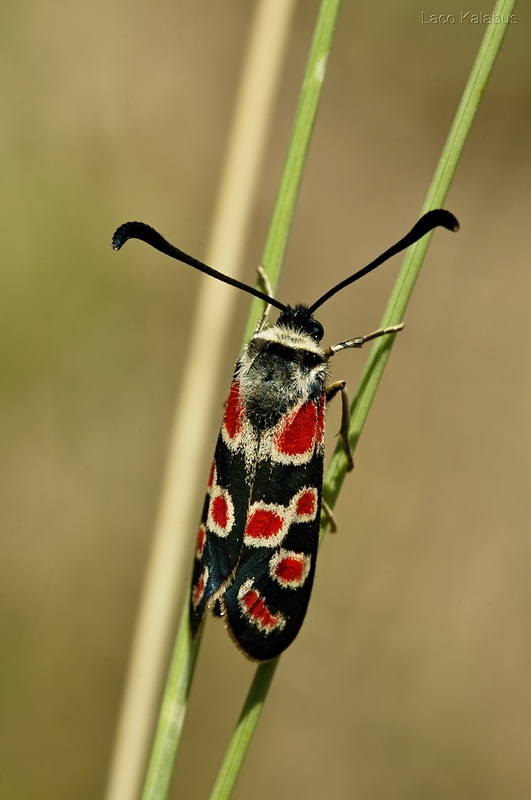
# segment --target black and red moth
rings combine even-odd
[[[338,393],[342,394],[343,410],[341,432],[350,466],[352,462],[348,440],[348,404],[344,380],[328,384],[329,360],[339,350],[361,346],[368,340],[398,331],[402,326],[387,328],[322,349],[323,328],[313,313],[332,296],[439,226],[456,231],[459,223],[450,212],[440,209],[426,213],[406,236],[365,267],[339,283],[311,305],[287,306],[265,293],[216,271],[170,244],[156,230],[141,222],[127,222],[117,229],[111,243],[116,251],[130,238],[140,239],[162,252],[261,299],[281,312],[275,324],[265,327],[265,314],[237,362],[213,459],[195,553],[190,600],[190,621],[193,635],[198,632],[208,606],[224,618],[231,637],[247,657],[265,662],[279,655],[296,638],[306,614],[315,573],[322,500],[325,406]]]

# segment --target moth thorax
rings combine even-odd
[[[300,332],[278,326],[273,327],[256,334],[244,350],[238,363],[237,372],[240,382],[243,399],[251,417],[258,415],[262,423],[275,424],[280,416],[301,401],[318,398],[322,394],[327,374],[326,358],[324,352],[312,338]]]

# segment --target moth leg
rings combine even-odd
[[[349,348],[360,348],[367,342],[380,337],[385,336],[399,332],[404,328],[404,323],[400,323],[400,324],[376,330],[364,336],[354,338],[337,344],[330,347],[326,350],[326,356],[329,358],[341,350]]]
[[[339,392],[341,393],[342,409],[341,423],[340,432],[347,461],[347,470],[350,471],[354,468],[354,463],[349,440],[350,408],[347,390],[345,381],[336,381],[326,388],[325,395],[327,403]]]
[[[268,294],[271,298],[273,295],[273,290],[269,279],[262,266],[260,264],[257,269],[259,281],[266,294]],[[260,332],[265,326],[267,324],[271,305],[267,304],[258,322],[254,334]]]
[[[321,501],[321,510],[326,518],[329,529],[331,533],[336,533],[337,529],[337,525],[335,517],[333,512],[323,498]]]
[[[345,381],[338,381],[331,384],[325,391],[326,401],[330,401],[338,392],[341,392],[342,404],[342,415],[340,433],[343,442],[345,454],[347,458],[347,470],[353,470],[354,464],[348,436],[350,420],[350,413],[348,396]],[[344,349],[351,348],[360,348],[367,342],[380,337],[397,333],[403,329],[405,323],[376,330],[369,334],[361,337],[357,337],[337,344],[328,348],[325,352],[326,359],[331,358],[336,353]]]

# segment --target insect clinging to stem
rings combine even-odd
[[[195,553],[189,611],[192,634],[197,634],[208,607],[224,617],[231,637],[246,656],[257,661],[267,661],[279,655],[296,638],[306,614],[314,578],[322,503],[325,406],[338,392],[342,398],[341,433],[350,467],[352,463],[348,438],[348,402],[344,380],[328,383],[329,361],[340,350],[359,347],[371,339],[396,333],[403,325],[380,329],[366,336],[349,339],[324,350],[320,345],[325,330],[313,314],[330,298],[439,226],[455,232],[459,226],[455,217],[444,209],[435,209],[423,215],[410,232],[372,262],[334,286],[311,305],[285,305],[272,296],[212,268],[169,243],[154,229],[142,222],[127,222],[118,228],[112,238],[113,249],[119,250],[128,239],[138,238],[158,250],[217,279],[253,295],[281,312],[275,324],[265,327],[265,315],[237,361],[211,468]]]

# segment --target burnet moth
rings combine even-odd
[[[192,634],[197,634],[208,606],[224,618],[231,637],[246,656],[257,661],[267,661],[279,655],[296,638],[306,614],[314,577],[322,502],[325,407],[338,392],[343,397],[341,433],[350,468],[353,464],[348,441],[348,402],[344,381],[328,382],[330,359],[340,350],[357,347],[374,338],[396,333],[403,325],[381,329],[366,336],[350,339],[323,350],[320,345],[325,330],[313,313],[334,295],[439,226],[455,231],[459,228],[456,218],[444,209],[427,212],[406,236],[365,267],[340,282],[311,305],[287,306],[265,293],[217,271],[168,243],[156,230],[141,222],[129,222],[119,226],[112,239],[113,248],[118,251],[129,238],[140,239],[165,254],[263,300],[281,312],[275,324],[267,327],[265,314],[237,362],[213,459],[195,553],[189,611]]]

